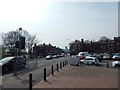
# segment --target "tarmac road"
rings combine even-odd
[[[51,60],[44,60],[46,59],[42,60],[39,60],[38,63],[38,67],[35,69],[27,70],[21,73],[19,73],[18,72],[17,77],[15,77],[11,74],[3,76],[2,82],[3,88],[28,88],[29,86],[29,73],[32,73],[33,75],[33,85],[37,84],[39,82],[43,79],[43,69],[46,68],[47,70],[47,75],[50,75],[51,73],[51,65],[54,65],[54,72],[56,69],[56,64],[64,61],[70,59],[67,57],[62,57],[64,58],[59,58]],[[33,62],[32,60],[31,63]]]

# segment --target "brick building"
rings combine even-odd
[[[48,44],[48,45],[44,43],[45,44],[41,44],[37,46],[35,45],[33,48],[33,52],[36,57],[39,56],[47,57],[45,56],[49,55],[52,55],[59,54],[63,53],[63,50],[58,47],[54,46],[53,46],[50,44]]]
[[[120,37],[114,37],[114,44],[115,52],[120,52]]]
[[[80,52],[84,51],[88,51],[90,53],[106,53],[107,52],[111,53],[114,52],[112,53],[120,52],[120,37],[114,37],[114,39],[112,40],[108,39],[106,40],[100,40],[96,42],[89,41],[91,42],[87,41],[87,42],[83,40],[85,39],[81,39],[81,42],[80,40],[76,40],[72,42],[69,44],[70,48],[70,54],[75,55],[79,53]]]

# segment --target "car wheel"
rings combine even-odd
[[[115,67],[120,67],[120,65],[116,64]]]

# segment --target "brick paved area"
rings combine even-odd
[[[53,77],[52,75],[51,75],[47,77],[47,81],[42,81],[33,87],[34,88],[118,88],[118,69],[107,68],[103,68],[94,66],[88,66],[84,65],[78,66],[68,66],[70,65],[66,66],[63,70],[62,68],[59,72],[55,72]]]

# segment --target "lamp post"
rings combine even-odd
[[[21,33],[20,33],[22,30],[22,28],[19,28],[19,57],[21,54],[21,41],[20,36],[21,38]]]

